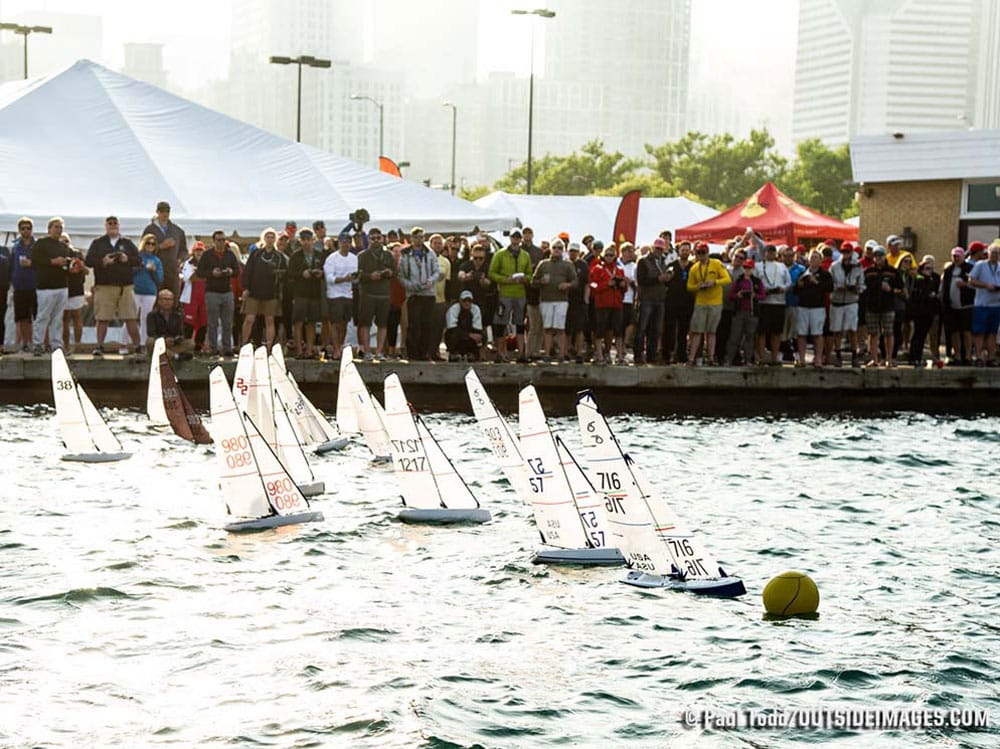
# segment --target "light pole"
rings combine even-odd
[[[452,109],[452,145],[451,168],[451,180],[450,191],[453,196],[455,193],[456,171],[456,152],[457,120],[457,105],[451,102],[446,101],[441,104]]]
[[[534,48],[535,23],[531,25],[531,43],[529,85],[528,138],[526,188],[526,192],[529,196],[532,191],[532,150],[533,116]],[[511,15],[532,15],[547,19],[555,17],[555,12],[547,9],[523,10],[516,9],[511,11]]]
[[[269,56],[269,63],[282,65],[295,64],[298,66],[297,86],[296,131],[296,142],[301,142],[301,99],[302,77],[302,66],[305,65],[309,67],[322,68],[330,68],[332,63],[330,59],[324,59],[306,55],[302,55],[295,58],[283,56]]]
[[[0,30],[9,30],[24,37],[23,54],[23,70],[24,79],[28,79],[28,36],[32,33],[38,33],[53,34],[53,27],[43,26],[29,26],[12,23],[0,23]]]
[[[379,151],[378,156],[385,156],[384,145],[384,106],[382,102],[370,96],[357,94],[350,95],[350,100],[363,100],[371,102],[378,108],[379,126]]]

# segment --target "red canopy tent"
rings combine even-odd
[[[800,238],[824,238],[858,241],[858,227],[840,221],[815,212],[799,204],[781,192],[772,182],[768,182],[746,200],[710,219],[676,230],[676,240],[701,240],[714,243],[721,243],[745,232],[747,227],[751,227],[767,241],[777,242],[792,245]]]

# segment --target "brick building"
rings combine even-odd
[[[853,137],[850,143],[853,176],[858,185],[861,242],[873,237],[882,243],[889,234],[900,235],[916,254],[931,254],[943,262],[952,247],[978,240],[989,242],[1000,236],[1000,129],[920,133],[899,133]]]

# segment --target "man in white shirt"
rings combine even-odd
[[[339,360],[346,335],[347,325],[353,315],[353,284],[358,280],[358,256],[350,252],[350,242],[339,242],[337,251],[329,255],[324,263],[323,269],[326,282],[327,309],[331,323],[334,359]]]
[[[780,344],[785,323],[786,291],[792,285],[789,271],[785,264],[778,260],[777,247],[769,243],[764,249],[764,259],[756,264],[753,274],[762,281],[766,296],[759,306],[759,324],[757,340],[757,361],[762,363],[768,361],[764,357],[765,347],[769,347],[771,352],[770,366],[780,366],[781,360]]]

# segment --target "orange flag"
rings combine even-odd
[[[384,156],[379,156],[379,170],[397,177],[402,177],[398,165],[391,159]]]

